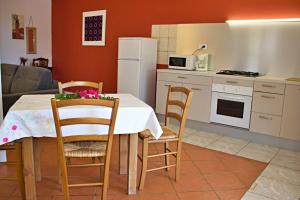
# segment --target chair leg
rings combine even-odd
[[[60,172],[59,177],[61,180],[62,192],[63,190],[64,196],[64,200],[68,200],[70,199],[69,196],[68,179],[67,176],[67,162],[69,162],[70,161],[66,161],[66,159],[63,154],[63,151],[59,149],[58,152],[59,163],[58,164],[60,170],[58,171]],[[67,160],[69,160],[68,157]]]
[[[170,165],[170,160],[169,155],[165,155],[165,164],[166,166]],[[169,143],[167,142],[164,143],[164,149],[166,154],[168,151],[167,150],[169,147]],[[165,168],[166,171],[169,171],[169,168]]]
[[[22,153],[22,148],[21,143],[15,143],[16,149],[16,159],[17,177],[20,190],[22,198],[24,200],[26,199],[25,188],[25,184],[23,170]]]
[[[103,182],[102,193],[101,198],[102,196],[101,200],[106,200],[107,198],[107,192],[109,184],[109,165],[106,163],[109,163],[110,158],[105,156],[106,157],[100,157],[101,161],[101,162],[105,162],[105,166],[102,167],[103,171],[102,170],[103,176]]]
[[[58,163],[58,184],[61,185],[61,169],[59,165],[59,160],[57,161]],[[71,163],[71,158],[66,158],[66,161],[69,166]]]
[[[104,166],[100,166],[100,178],[101,182],[104,182]],[[99,161],[100,163],[104,163],[104,159],[105,160],[103,156],[101,157],[99,157]]]
[[[148,156],[147,158],[148,154],[148,143],[149,145],[148,141],[149,139],[147,138],[142,140],[142,162],[141,173],[139,186],[139,190],[142,190],[144,186],[146,176],[147,164]]]
[[[181,157],[182,143],[178,141],[177,149],[176,164],[175,181],[178,181],[180,178],[180,167]]]

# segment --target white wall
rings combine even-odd
[[[19,64],[20,62],[19,57],[25,57],[30,59],[30,62],[27,62],[27,64],[31,64],[32,58],[43,57],[48,58],[50,62],[48,66],[52,66],[52,54],[51,33],[52,35],[51,26],[51,0],[0,0],[0,56],[3,63]],[[26,34],[23,40],[12,39],[11,33],[12,29],[11,15],[14,14],[24,15],[24,23],[25,27],[28,26],[30,15],[33,19],[34,25],[37,29],[37,54],[26,54]]]
[[[194,50],[198,48],[199,43],[204,43],[208,44],[208,50],[204,50],[211,54],[211,65],[214,70],[225,69],[232,69],[253,71],[257,71],[261,73],[279,76],[300,76],[300,22],[287,22],[285,23],[278,23],[258,24],[230,26],[228,24],[224,23],[183,24],[177,25],[177,37],[176,52],[182,54],[192,54]]]

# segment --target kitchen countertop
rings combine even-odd
[[[216,74],[216,71],[209,71],[205,72],[195,71],[179,70],[171,69],[158,69],[157,72],[168,73],[175,73],[191,75],[205,76],[214,77],[222,77],[238,79],[255,80],[253,81],[269,82],[287,84],[300,85],[300,77],[284,77],[269,75],[265,75],[257,77],[253,77],[235,76],[234,75],[232,76],[228,75]],[[296,78],[292,80],[290,79],[290,78]],[[287,79],[289,79],[291,80],[287,80]]]

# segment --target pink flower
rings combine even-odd
[[[8,142],[8,138],[6,137],[1,140],[5,143],[7,143]]]
[[[11,129],[14,131],[17,129],[17,125],[13,125]]]
[[[86,97],[87,95],[87,91],[85,90],[79,92],[80,97]]]
[[[95,99],[99,98],[99,94],[97,90],[89,89],[90,90],[86,90],[79,92],[80,97],[87,98],[87,99],[92,98],[97,98]]]

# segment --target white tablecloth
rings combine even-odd
[[[13,105],[7,114],[0,128],[0,145],[9,142],[26,137],[56,137],[55,127],[52,113],[50,100],[54,95],[24,95]],[[116,121],[115,130],[115,134],[125,134],[136,133],[148,129],[150,130],[155,138],[159,138],[162,134],[162,130],[155,114],[152,108],[137,98],[129,94],[111,94],[110,96],[116,97],[120,99],[119,108]],[[110,110],[111,109],[102,107],[96,109],[92,106],[81,106],[74,108],[62,108],[60,114],[61,118],[70,117],[105,117],[109,116]],[[107,133],[107,127],[96,125],[77,125],[75,126],[68,126],[64,127],[63,132],[65,136],[69,135],[84,134],[103,134]]]

